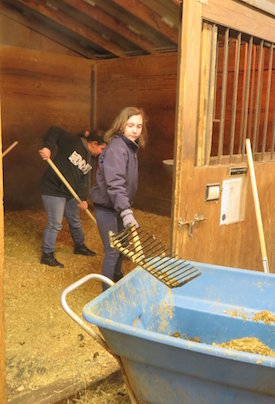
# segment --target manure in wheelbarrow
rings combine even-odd
[[[134,226],[133,226],[116,234],[111,231],[109,233],[110,246],[115,249],[148,272],[160,281],[170,288],[174,288],[182,286],[202,274],[199,270],[188,262],[178,257],[161,242],[157,240],[155,236],[141,229]]]
[[[246,352],[266,356],[275,357],[275,352],[261,341],[257,338],[253,337],[242,337],[244,338],[235,339],[222,343],[217,343],[213,342],[212,345],[223,348]],[[170,336],[177,338],[182,338],[186,340],[195,342],[199,343],[204,342],[197,336],[193,337],[189,337],[185,334],[182,336],[180,332],[176,331]]]
[[[229,349],[246,352],[266,356],[275,357],[275,351],[274,351],[257,338],[253,337],[245,337],[238,339],[234,339],[230,341],[223,343],[217,344],[219,343],[213,343],[212,345],[214,346],[218,346],[224,348]]]
[[[244,320],[248,320],[249,319],[253,321],[259,322],[261,321],[265,323],[266,324],[270,324],[275,323],[275,316],[271,311],[265,310],[259,312],[255,314],[251,317],[252,316],[248,317],[245,313],[234,310],[230,311],[229,310],[229,315],[233,317],[240,317]],[[228,313],[226,310],[225,313]]]
[[[183,339],[199,343],[201,342],[200,338],[198,336],[192,337],[188,337],[185,333],[182,337],[180,332],[175,332],[170,336],[172,336],[176,338],[183,338]]]

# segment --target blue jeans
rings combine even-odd
[[[94,206],[94,212],[96,219],[100,236],[103,243],[105,253],[102,266],[102,275],[103,275],[114,281],[116,277],[122,277],[121,267],[122,261],[122,255],[118,251],[114,249],[110,246],[109,237],[109,231],[116,233],[122,230],[123,228],[122,220],[117,212],[96,206]],[[107,289],[107,285],[103,283],[103,290]]]
[[[69,229],[73,240],[75,244],[84,244],[84,235],[82,229],[81,222],[79,214],[79,209],[77,206],[77,201],[73,198],[67,201],[66,198],[46,195],[42,195],[42,198],[47,215],[48,220],[47,225],[44,231],[43,238],[42,251],[45,253],[49,253],[54,252],[57,236],[59,232],[62,228],[62,223],[64,214],[66,218],[69,225]]]

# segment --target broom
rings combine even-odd
[[[71,193],[78,203],[81,203],[82,201],[63,175],[57,167],[49,157],[47,160],[46,160],[61,180]],[[88,209],[85,209],[86,214],[92,219],[95,224],[96,224],[96,219]]]

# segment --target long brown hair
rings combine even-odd
[[[142,131],[138,141],[140,147],[144,148],[147,140],[147,136],[146,117],[144,112],[143,109],[136,107],[125,107],[119,114],[115,119],[110,129],[106,131],[104,139],[106,143],[109,143],[112,139],[118,132],[123,131],[123,129],[125,125],[129,118],[135,115],[141,115],[143,120],[142,129]]]

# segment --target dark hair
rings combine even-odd
[[[99,129],[94,129],[87,135],[83,134],[82,137],[84,137],[87,141],[88,142],[92,142],[94,141],[98,143],[98,145],[104,144],[105,142],[104,137],[105,133],[103,130]]]

